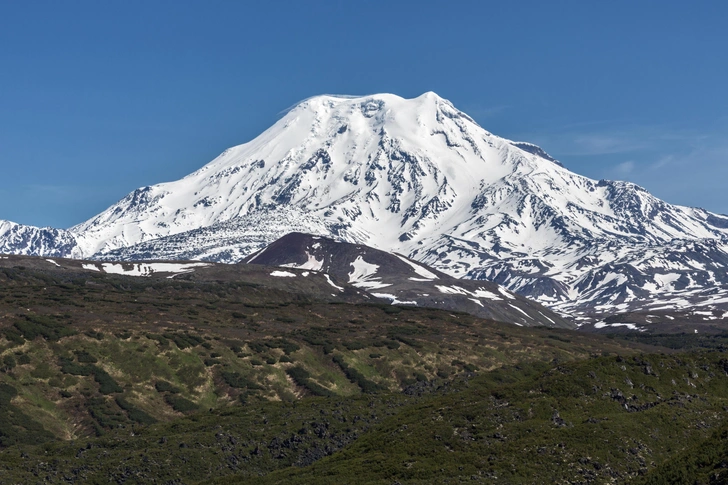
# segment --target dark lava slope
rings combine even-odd
[[[419,306],[466,312],[481,317],[511,323],[522,326],[545,326],[575,329],[575,325],[540,304],[513,293],[494,283],[489,282],[457,279],[400,255],[379,250],[364,245],[339,242],[329,238],[293,232],[283,237],[245,259],[244,263],[283,267],[329,274],[337,285],[349,284],[366,291],[375,297],[385,299],[394,304]]]

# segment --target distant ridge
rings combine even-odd
[[[367,291],[372,295],[398,305],[412,305],[466,312],[484,318],[516,324],[520,326],[541,326],[567,328],[575,328],[574,324],[565,320],[554,312],[532,301],[508,291],[491,282],[456,279],[397,254],[384,252],[364,245],[338,242],[329,238],[299,233],[290,233],[245,259],[245,263],[270,265],[325,272],[340,281]]]

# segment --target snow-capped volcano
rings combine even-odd
[[[94,218],[71,229],[85,254],[93,254],[229,220],[271,207],[292,206],[320,217],[346,238],[399,249],[434,233],[448,232],[451,227],[441,215],[463,214],[471,211],[472,199],[482,191],[482,185],[495,183],[510,172],[509,154],[523,154],[522,150],[485,132],[470,118],[433,93],[427,93],[410,101],[393,95],[381,95],[359,98],[324,96],[308,99],[295,107],[273,126],[251,142],[227,150],[212,162],[181,180],[139,189]]]
[[[180,255],[232,262],[278,238],[287,229],[329,236],[411,256],[455,277],[495,280],[513,290],[564,310],[581,310],[598,304],[626,309],[660,295],[660,288],[678,291],[728,284],[728,217],[663,202],[629,182],[597,181],[572,173],[534,144],[510,141],[489,133],[449,102],[430,92],[411,100],[388,94],[359,97],[317,96],[301,102],[255,140],[226,150],[216,159],[181,180],[138,189],[102,213],[64,233],[77,245],[72,249],[84,257],[168,257]],[[712,246],[706,264],[680,250],[686,243]],[[688,282],[680,288],[668,282],[680,280]],[[677,257],[650,258],[652,253]]]

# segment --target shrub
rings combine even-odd
[[[267,347],[265,343],[259,342],[248,342],[247,344],[249,348],[253,351],[257,353],[262,353],[267,351]]]
[[[111,376],[107,372],[100,368],[93,366],[89,366],[92,367],[92,372],[94,376],[95,381],[99,384],[99,391],[103,394],[121,393],[123,390]]]
[[[79,376],[86,376],[91,375],[93,371],[92,366],[85,365],[81,365],[66,357],[59,357],[59,363],[60,369],[63,374],[67,374]]]
[[[7,384],[2,383],[0,386],[0,405],[7,406],[10,402],[17,394],[17,390],[13,387]]]
[[[342,355],[337,355],[333,357],[333,361],[340,367],[350,381],[358,385],[364,393],[372,393],[384,390],[386,390],[386,388],[368,379],[356,369],[347,365]]]
[[[73,335],[77,333],[69,327],[68,323],[54,321],[52,318],[38,315],[24,315],[22,320],[15,322],[14,326],[23,337],[28,340],[32,340],[39,336],[49,341],[57,341],[61,338]]]
[[[267,341],[266,340],[265,345],[270,348],[278,348],[282,349],[285,354],[287,355],[300,349],[300,346],[294,343],[284,339],[277,339],[273,340]]]
[[[391,350],[395,350],[399,349],[400,345],[399,342],[392,340],[386,340],[385,343],[386,347]]]
[[[82,350],[80,351],[75,351],[74,353],[76,354],[78,362],[85,363],[94,363],[98,362],[98,359],[97,359],[92,355],[87,352],[87,351]]]
[[[101,332],[92,331],[88,331],[84,333],[84,334],[89,337],[100,341],[104,339],[104,334]]]
[[[165,397],[165,401],[176,411],[184,413],[194,412],[200,408],[196,404],[181,396],[174,394],[167,394]]]
[[[7,355],[3,357],[2,363],[2,367],[0,368],[3,372],[7,372],[11,370],[16,367],[16,362],[15,358],[11,355]]]
[[[236,372],[224,372],[220,375],[226,383],[231,387],[240,389],[245,388],[253,390],[263,389],[263,387],[250,380],[246,377]]]
[[[296,366],[286,370],[286,373],[293,379],[295,383],[306,389],[316,396],[320,396],[329,397],[333,395],[329,390],[312,381],[310,378],[310,374],[302,366]]]
[[[170,383],[166,381],[157,381],[155,384],[155,389],[159,392],[170,392],[168,393],[176,394],[180,392],[180,389],[174,386]]]
[[[361,342],[355,341],[351,342],[347,342],[343,344],[347,349],[352,351],[354,350],[358,350],[366,348],[367,346],[366,344]]]
[[[131,420],[141,424],[148,425],[155,423],[157,420],[143,411],[137,408],[120,396],[116,398],[116,402],[119,407],[126,411],[128,416]]]
[[[148,338],[148,339],[156,341],[161,347],[165,347],[169,345],[169,340],[163,336],[156,334],[148,333],[144,335]]]
[[[389,306],[382,306],[382,310],[387,314],[393,315],[396,314],[400,313],[402,310],[400,307],[392,305],[387,305]]]
[[[19,331],[15,327],[11,327],[3,330],[3,334],[6,339],[10,342],[15,345],[22,345],[25,341],[25,340]]]
[[[393,336],[393,338],[413,348],[422,348],[423,346],[421,343],[415,340],[398,335],[397,336]]]
[[[97,435],[103,434],[103,430],[99,428],[116,428],[124,426],[128,422],[126,416],[118,411],[119,410],[104,398],[91,398],[86,401],[86,405],[89,413],[99,426],[96,430]]]
[[[170,333],[172,332],[161,335],[165,338],[174,342],[177,347],[182,350],[200,345],[205,341],[198,336],[192,334],[179,332],[175,333]]]

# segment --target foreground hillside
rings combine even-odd
[[[513,325],[479,319],[469,314],[365,302],[364,296],[350,292],[351,304],[335,293],[326,300],[314,296],[322,293],[294,286],[288,278],[269,277],[273,269],[254,265],[248,273],[241,267],[238,280],[147,279],[94,272],[59,271],[44,260],[46,267],[0,267],[0,356],[3,365],[0,377],[15,413],[7,419],[14,425],[1,431],[5,444],[51,438],[71,439],[99,433],[123,425],[169,420],[186,413],[248,399],[293,401],[303,395],[351,395],[378,390],[397,390],[417,382],[522,361],[582,358],[595,353],[623,351],[635,346],[548,328],[527,331]],[[26,264],[39,263],[38,259],[28,258]]]
[[[440,379],[407,387],[403,392],[382,391],[348,397],[311,397],[291,402],[245,402],[198,412],[171,422],[109,430],[102,437],[12,447],[0,452],[3,483],[27,483],[40,480],[44,483],[197,483],[212,480],[216,483],[458,483],[464,480],[488,483],[678,483],[724,483],[725,473],[720,461],[727,459],[720,437],[725,429],[724,409],[728,402],[725,354],[710,353],[701,355],[640,354],[629,358],[601,357],[568,363],[507,366],[494,371],[463,375],[449,381]],[[665,481],[659,475],[667,470],[675,480]],[[706,459],[713,461],[708,471],[701,461]],[[702,473],[706,481],[694,481]],[[673,463],[673,456],[685,458]]]
[[[677,344],[674,336],[645,335],[642,342],[542,327],[527,328],[481,319],[465,313],[372,303],[354,288],[331,294],[316,289],[331,287],[325,279],[269,278],[274,268],[260,266],[242,267],[236,277],[222,267],[215,277],[194,273],[142,278],[88,271],[59,270],[55,263],[28,257],[23,264],[0,267],[0,483],[193,483],[217,478],[222,483],[440,483],[455,479],[532,483],[545,477],[562,483],[621,482],[648,474],[674,456],[689,462],[695,449],[721,431],[728,397],[728,361],[723,353],[725,336],[684,335]],[[692,353],[676,353],[661,344],[681,348],[692,342]]]

